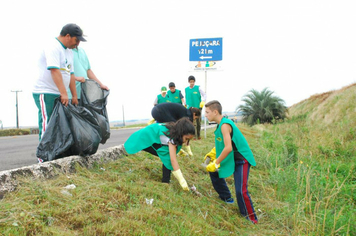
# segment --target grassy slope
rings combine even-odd
[[[195,155],[191,158],[180,158],[179,162],[184,175],[190,185],[194,184],[203,196],[199,197],[192,193],[183,192],[174,177],[169,185],[160,183],[161,173],[161,163],[158,158],[143,152],[123,158],[116,162],[103,165],[90,170],[78,167],[76,174],[62,175],[55,179],[43,181],[23,179],[17,191],[9,194],[0,202],[0,231],[5,235],[29,234],[46,235],[208,235],[356,235],[355,223],[355,156],[356,110],[355,105],[356,85],[351,85],[340,90],[314,96],[291,107],[289,121],[273,125],[261,125],[251,128],[241,125],[239,127],[246,137],[255,155],[258,166],[250,170],[249,191],[259,218],[259,225],[253,225],[239,215],[237,205],[226,205],[219,200],[211,185],[208,175],[200,165],[204,154],[210,150],[214,141],[212,130],[208,130],[207,139],[192,142],[192,149]],[[74,184],[78,187],[63,193],[65,185]],[[233,180],[230,176],[227,181],[233,192]],[[152,205],[146,203],[146,199],[153,199]]]
[[[291,229],[291,233],[299,235],[309,234],[316,235],[356,235],[355,219],[356,211],[355,203],[356,195],[356,178],[355,174],[356,152],[356,83],[338,90],[316,95],[295,105],[290,108],[290,120],[284,123],[263,127],[265,131],[259,141],[260,147],[255,151],[255,155],[263,169],[269,169],[269,181],[277,192],[277,199],[288,204],[288,210],[282,210],[283,214],[288,213],[285,222],[286,226]]]

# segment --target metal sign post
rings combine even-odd
[[[204,138],[206,138],[207,121],[206,117],[205,116],[204,119]],[[205,87],[206,99],[207,97],[207,70],[205,70]],[[202,115],[203,117],[203,108],[205,112],[205,107],[203,107],[202,112],[201,116]]]
[[[190,39],[190,52],[189,61],[194,61],[198,62],[194,69],[195,70],[205,70],[205,87],[206,99],[207,97],[207,70],[216,70],[216,61],[222,61],[222,46],[223,42],[222,38],[205,38],[201,39]],[[207,121],[204,117],[204,137],[206,138]],[[203,112],[204,106],[202,109],[202,116],[204,115]]]

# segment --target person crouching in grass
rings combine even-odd
[[[142,150],[159,157],[163,163],[162,167],[163,173],[162,182],[169,183],[170,181],[171,171],[177,179],[183,190],[190,191],[186,181],[183,176],[177,160],[177,154],[182,147],[183,143],[188,144],[191,139],[195,136],[195,128],[192,122],[187,118],[180,118],[177,122],[161,123],[155,123],[133,133],[124,144],[124,148],[128,154],[134,154]]]

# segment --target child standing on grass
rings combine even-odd
[[[246,140],[240,131],[231,120],[222,116],[222,106],[218,101],[214,100],[209,102],[205,106],[205,117],[211,122],[216,122],[218,125],[214,133],[215,135],[215,147],[204,157],[204,162],[208,156],[211,159],[206,168],[210,175],[213,187],[218,193],[220,198],[227,203],[233,203],[234,201],[224,178],[226,178],[233,174],[234,176],[236,195],[238,206],[242,215],[255,224],[258,222],[256,214],[249,194],[247,189],[250,166],[255,166],[256,163],[251,150]]]
[[[163,163],[162,168],[163,173],[162,182],[169,183],[170,181],[171,171],[177,179],[183,190],[189,191],[187,183],[182,174],[176,156],[182,147],[183,143],[189,144],[189,140],[193,138],[195,134],[195,128],[192,122],[187,118],[180,118],[177,122],[161,123],[154,123],[132,134],[124,144],[125,149],[128,154],[134,154],[142,150],[159,157]]]

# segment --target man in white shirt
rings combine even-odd
[[[77,24],[67,24],[62,29],[59,36],[51,41],[44,49],[41,54],[38,63],[38,67],[39,73],[33,89],[33,95],[38,111],[39,137],[41,139],[46,129],[53,110],[56,98],[60,98],[61,103],[67,106],[69,101],[67,90],[69,87],[72,94],[72,104],[78,104],[74,73],[73,58],[73,54],[71,49],[75,48],[79,45],[80,41],[86,41],[83,35],[82,29]]]

